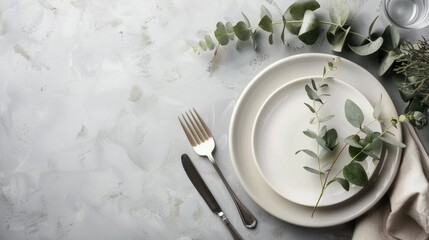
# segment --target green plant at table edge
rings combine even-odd
[[[369,157],[376,161],[380,160],[375,152],[382,146],[383,142],[401,148],[406,147],[403,143],[389,136],[394,134],[389,131],[392,127],[396,128],[398,123],[407,121],[413,116],[403,115],[386,119],[382,119],[380,115],[381,111],[381,97],[374,107],[373,114],[373,120],[364,125],[364,116],[363,112],[359,106],[351,100],[347,99],[344,106],[345,117],[350,124],[357,129],[355,133],[345,138],[342,148],[333,156],[334,149],[340,145],[338,138],[337,131],[333,128],[328,130],[326,126],[321,124],[333,118],[335,115],[329,115],[325,117],[321,117],[319,112],[325,103],[322,97],[329,97],[330,95],[321,91],[329,88],[326,67],[324,67],[320,83],[316,83],[312,78],[309,84],[305,84],[305,90],[309,99],[312,100],[312,104],[304,103],[307,107],[315,116],[310,119],[310,124],[316,124],[316,132],[309,129],[303,131],[304,135],[316,141],[317,145],[316,152],[309,149],[302,149],[297,151],[296,154],[301,152],[306,154],[317,162],[317,169],[309,166],[304,166],[304,169],[311,173],[318,174],[321,185],[321,189],[311,215],[313,216],[326,190],[330,184],[337,182],[342,186],[344,190],[349,191],[350,183],[364,188],[368,183],[368,176],[361,163]],[[345,149],[348,149],[349,161],[331,178],[331,171],[339,158],[343,154]],[[339,57],[328,62],[328,68],[331,72],[336,69],[335,64],[340,62]],[[377,132],[370,129],[369,126],[378,121],[383,127],[381,132]],[[323,168],[321,163],[322,158],[331,162]],[[320,151],[320,149],[326,151],[328,155]]]
[[[400,35],[396,28],[389,25],[384,30],[382,34],[374,33],[373,28],[374,24],[378,18],[377,16],[369,26],[366,34],[359,33],[352,30],[349,17],[350,10],[347,4],[343,2],[335,3],[329,10],[330,21],[320,20],[315,12],[320,6],[316,0],[297,0],[283,12],[273,0],[272,3],[276,8],[281,17],[281,21],[273,21],[273,17],[270,11],[262,4],[261,9],[260,20],[257,27],[252,27],[247,16],[243,13],[243,20],[233,24],[230,22],[218,22],[213,35],[215,40],[208,33],[194,48],[195,51],[212,51],[216,54],[220,46],[224,46],[234,42],[245,42],[250,41],[255,49],[257,48],[256,36],[257,30],[261,30],[269,34],[268,39],[269,43],[273,45],[275,25],[280,25],[282,30],[280,34],[280,39],[284,45],[286,30],[292,34],[297,36],[302,42],[308,45],[314,44],[318,38],[321,31],[321,26],[324,25],[329,27],[326,33],[326,38],[334,52],[341,52],[346,48],[361,56],[365,56],[377,53],[381,56],[380,64],[378,72],[380,76],[386,73],[396,62],[403,63],[407,63],[407,57],[416,52],[409,49],[411,43],[405,42],[400,45]],[[414,80],[408,78],[400,89],[405,101],[409,101],[409,105],[405,110],[407,115],[414,116],[414,120],[410,118],[411,123],[420,129],[427,125],[426,116],[429,104],[427,98],[421,99],[419,92],[421,88],[415,87],[414,92],[410,97],[410,84]],[[353,45],[351,36],[357,37],[361,40],[361,44]],[[406,76],[409,72],[397,69],[397,73],[404,73]],[[426,51],[426,65],[428,62],[428,56]],[[419,99],[422,106],[417,106]],[[428,81],[424,80],[427,89]],[[425,74],[424,70],[421,74]]]

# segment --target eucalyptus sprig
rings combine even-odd
[[[394,28],[388,26],[382,35],[378,35],[373,32],[373,26],[378,17],[375,18],[368,28],[368,32],[364,34],[353,31],[349,21],[350,11],[348,5],[343,2],[335,4],[329,10],[329,20],[323,20],[318,17],[316,10],[320,8],[320,4],[315,0],[298,0],[283,11],[273,2],[280,16],[280,20],[276,21],[271,13],[265,6],[261,6],[260,19],[256,27],[252,27],[249,20],[243,12],[243,20],[233,24],[230,22],[218,22],[214,33],[215,41],[210,35],[206,35],[203,40],[199,40],[199,45],[194,48],[197,51],[215,50],[215,54],[219,47],[227,45],[232,42],[247,41],[251,41],[255,50],[258,46],[255,36],[258,30],[268,33],[268,42],[273,45],[275,30],[277,25],[281,27],[280,39],[283,44],[285,43],[286,30],[290,33],[297,36],[302,42],[308,45],[314,44],[320,35],[322,26],[327,26],[326,38],[332,47],[332,51],[341,52],[346,47],[357,54],[363,56],[369,55],[380,50],[391,56],[383,58],[383,70],[379,71],[384,73],[392,64],[391,60],[398,56],[390,53],[396,51],[399,39],[399,35]],[[351,36],[355,36],[361,40],[361,44],[356,45],[351,42]]]
[[[365,119],[363,112],[359,106],[351,100],[347,99],[344,105],[344,110],[345,116],[349,124],[356,128],[356,133],[346,137],[342,147],[335,156],[321,154],[318,147],[320,146],[329,152],[333,152],[334,148],[339,145],[337,131],[332,128],[328,130],[326,125],[321,126],[320,123],[324,122],[322,118],[317,113],[324,104],[320,96],[330,96],[318,93],[322,86],[328,87],[327,83],[322,83],[318,86],[312,78],[311,83],[304,86],[308,97],[313,101],[313,106],[304,103],[316,116],[310,120],[310,123],[317,122],[317,133],[307,129],[303,131],[304,135],[317,141],[317,148],[316,152],[309,149],[300,149],[297,153],[303,152],[313,159],[317,160],[317,169],[308,166],[304,166],[305,170],[319,175],[321,186],[320,192],[312,212],[313,216],[326,190],[332,183],[337,182],[342,186],[344,190],[349,191],[351,184],[362,187],[366,186],[368,182],[368,177],[367,173],[361,164],[367,159],[379,160],[379,156],[375,153],[382,146],[383,142],[401,148],[405,147],[405,145],[389,135],[392,134],[389,130],[401,122],[408,121],[413,116],[403,115],[386,119],[381,119],[381,97],[374,107],[373,116],[373,120],[364,125]],[[340,166],[340,170],[335,175],[331,176],[332,170],[347,148],[349,161],[344,166]],[[382,132],[373,131],[369,126],[378,121],[383,127]],[[321,167],[322,156],[327,156],[325,160],[331,163],[325,168]],[[328,63],[329,69],[334,69],[337,61]],[[326,67],[324,67],[322,81],[327,79]],[[320,105],[316,110],[315,105],[316,101]],[[331,119],[333,115],[328,115],[327,119]]]
[[[324,67],[320,83],[316,84],[315,80],[311,78],[311,84],[306,84],[305,88],[308,98],[313,102],[304,104],[314,115],[309,122],[316,125],[316,132],[309,129],[302,132],[308,137],[314,139],[317,143],[317,147],[316,152],[309,149],[304,149],[298,150],[295,154],[301,153],[302,152],[317,160],[318,169],[308,166],[304,166],[304,169],[308,171],[319,175],[321,185],[323,186],[323,175],[326,173],[327,169],[322,169],[321,159],[322,157],[322,153],[320,147],[331,153],[338,144],[338,135],[336,129],[332,128],[328,129],[325,123],[335,117],[335,115],[331,115],[323,116],[319,114],[325,104],[324,97],[329,97],[331,94],[322,91],[329,87],[328,81],[328,70],[333,71],[337,67],[334,65],[342,60],[338,57],[328,62],[328,68]]]

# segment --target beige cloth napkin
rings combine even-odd
[[[408,146],[403,150],[402,161],[397,176],[390,189],[380,203],[364,215],[357,219],[354,233],[353,240],[364,240],[375,239],[379,240],[392,239],[407,239],[420,240],[429,239],[429,158],[425,150],[411,125],[407,123],[403,125],[403,129],[404,143]]]

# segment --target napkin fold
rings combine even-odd
[[[353,236],[353,240],[364,240],[375,239],[379,240],[402,239],[425,240],[429,239],[429,157],[421,143],[413,127],[408,123],[403,124],[403,136],[404,142],[407,146],[403,151],[401,164],[397,175],[390,189],[380,202],[373,208],[365,214],[356,220],[356,224]]]

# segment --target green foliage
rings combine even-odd
[[[397,73],[401,74],[405,77],[399,88],[402,97],[404,101],[408,102],[408,105],[405,110],[407,117],[413,124],[419,128],[422,128],[427,125],[426,115],[429,107],[429,76],[428,72],[429,66],[429,41],[424,38],[414,43],[405,41],[401,45],[401,54],[397,58],[398,66],[393,70]]]
[[[268,40],[269,44],[274,44],[275,25],[281,25],[280,41],[285,44],[286,29],[289,33],[297,36],[304,44],[313,45],[319,37],[323,26],[327,27],[325,36],[333,51],[341,52],[347,49],[361,56],[366,56],[379,52],[380,62],[378,72],[380,76],[385,74],[396,62],[400,63],[401,67],[395,68],[395,72],[402,73],[406,76],[404,84],[400,86],[400,92],[405,101],[409,103],[405,111],[410,113],[419,112],[424,114],[409,119],[411,123],[421,129],[427,124],[426,115],[429,108],[429,85],[427,77],[421,77],[427,73],[418,69],[428,69],[428,43],[426,39],[413,43],[405,42],[400,45],[400,35],[396,28],[390,25],[386,27],[381,35],[373,31],[378,16],[372,21],[368,28],[367,35],[353,31],[350,22],[350,10],[346,1],[338,2],[329,9],[329,21],[318,18],[316,12],[321,5],[315,0],[296,0],[283,12],[276,6],[280,13],[280,21],[276,21],[271,13],[265,6],[261,6],[261,15],[257,27],[252,27],[246,15],[242,13],[244,21],[239,21],[235,24],[218,22],[214,34],[216,44],[209,35],[198,42],[198,46],[193,48],[197,51],[214,51],[216,55],[219,46],[224,46],[236,41],[250,41],[255,51],[258,45],[255,36],[257,28],[268,34]],[[354,36],[362,40],[361,44],[355,45],[350,42],[350,36]],[[417,67],[408,67],[423,59]],[[419,57],[418,61],[409,56]]]
[[[348,191],[351,184],[362,187],[368,184],[368,176],[366,171],[361,164],[369,158],[379,160],[378,152],[381,148],[383,143],[389,144],[401,148],[406,147],[403,143],[389,136],[391,127],[396,127],[399,122],[409,121],[411,119],[421,119],[422,114],[402,115],[398,118],[391,118],[391,126],[387,126],[381,118],[381,114],[382,98],[380,98],[374,106],[372,122],[365,124],[365,116],[359,106],[350,99],[346,100],[344,106],[344,114],[349,124],[356,128],[356,133],[346,137],[344,140],[344,144],[341,151],[333,151],[339,144],[339,137],[337,132],[334,128],[328,129],[327,125],[321,125],[335,116],[334,115],[320,116],[319,111],[325,104],[322,98],[330,95],[318,91],[329,86],[327,82],[327,69],[332,71],[337,68],[336,64],[340,59],[334,59],[328,62],[328,68],[323,67],[322,81],[318,84],[314,79],[310,79],[310,83],[305,85],[305,92],[312,103],[303,103],[314,115],[309,122],[317,124],[316,131],[308,129],[303,132],[305,136],[315,140],[318,144],[317,150],[303,149],[297,151],[296,154],[303,152],[311,158],[317,161],[318,168],[308,166],[304,166],[305,170],[311,173],[319,175],[321,186],[321,191],[313,209],[312,216],[317,208],[320,201],[327,187],[332,183],[337,182],[342,186],[344,190]],[[339,168],[342,169],[332,177],[331,172],[340,157],[345,149],[348,149],[348,162]],[[368,127],[371,123],[377,121],[385,127],[382,133],[375,131]],[[331,158],[328,166],[321,164],[322,156],[327,156],[327,158]],[[319,150],[319,147],[332,154],[322,154]],[[332,157],[333,152],[337,155]],[[340,18],[335,21],[342,21]]]

